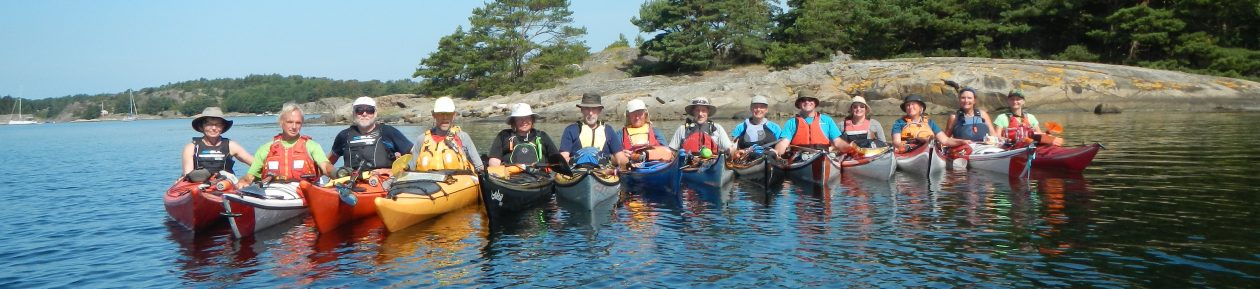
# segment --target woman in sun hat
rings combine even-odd
[[[845,119],[841,128],[842,132],[842,139],[846,142],[858,147],[867,147],[867,148],[887,146],[887,141],[880,122],[869,117],[870,108],[864,97],[857,96],[853,98],[848,110],[849,114]]]
[[[529,105],[524,103],[516,103],[513,107],[507,121],[511,128],[503,130],[495,137],[488,153],[488,161],[487,166],[498,166],[504,163],[508,164],[531,165],[545,163],[550,156],[558,153],[557,148],[550,137],[546,132],[532,128],[538,116],[534,113]]]
[[[199,171],[190,176],[190,181],[203,181],[210,176],[217,174],[227,177],[236,181],[233,173],[234,159],[240,161],[247,167],[253,163],[253,156],[238,143],[222,136],[233,126],[233,121],[225,119],[220,107],[206,107],[202,113],[194,116],[191,125],[194,130],[204,135],[200,137],[193,137],[191,142],[186,144],[182,152],[182,173],[187,176],[195,170]]]

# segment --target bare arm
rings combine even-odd
[[[186,175],[194,169],[194,162],[193,158],[195,147],[193,143],[187,143],[183,150],[181,159],[182,161],[182,175]]]
[[[944,129],[943,132],[944,132],[946,136],[952,137],[954,134],[952,133],[952,129],[954,126],[957,120],[957,115],[955,114],[956,115],[951,115],[948,121],[947,120],[947,125]]]
[[[247,166],[251,166],[254,160],[252,154],[239,145],[240,144],[232,140],[229,144],[229,153],[233,156],[239,161],[243,163]]]
[[[988,129],[990,135],[996,135],[997,131],[995,129],[995,125],[994,127],[993,122],[988,113],[984,111],[981,111],[981,116],[983,119]]]
[[[944,132],[940,132],[935,135],[935,139],[944,146],[951,147],[969,144],[972,142],[969,140],[961,139],[957,139],[946,136]]]

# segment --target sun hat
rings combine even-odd
[[[224,118],[223,113],[219,107],[206,107],[202,113],[194,116],[191,124],[195,131],[202,132],[202,128],[207,118],[214,117],[223,120],[224,124],[223,133],[225,133],[233,126],[233,121]]]
[[[529,104],[523,103],[518,103],[513,105],[511,113],[507,120],[508,125],[513,125],[513,119],[519,117],[530,117],[536,119],[538,115],[533,112]]]
[[[372,97],[362,96],[358,98],[353,102],[353,106],[366,105],[370,106],[375,107],[377,106],[375,101]]]
[[[449,97],[439,97],[435,102],[433,108],[433,113],[455,113],[455,106],[453,100]]]
[[[918,102],[925,110],[926,108],[926,104],[920,95],[909,95],[904,99],[902,104],[900,106],[902,111],[905,112],[906,110],[906,105],[911,102]]]
[[[857,97],[853,97],[850,107],[852,107],[853,104],[857,104],[859,103],[869,107],[864,97],[860,96],[855,96]]]
[[[714,115],[717,111],[717,107],[710,103],[709,99],[702,97],[697,97],[692,99],[689,105],[688,104],[685,108],[686,113],[690,115],[693,111],[695,107],[699,106],[703,106],[708,107],[710,115]]]
[[[800,103],[803,101],[807,100],[811,100],[815,102],[820,104],[821,103],[819,99],[808,94],[802,93],[804,92],[799,92],[797,97],[794,103],[794,106],[799,109],[800,107]]]
[[[1016,89],[1012,90],[1008,93],[1007,98],[1015,97],[1019,97],[1023,99],[1026,99],[1026,95],[1022,89]]]
[[[601,97],[598,93],[585,93],[582,95],[581,102],[576,106],[579,107],[603,108]]]
[[[644,110],[646,109],[646,105],[642,100],[638,99],[633,99],[628,102],[626,107],[627,111],[626,112],[628,113],[640,110]]]
[[[764,104],[769,105],[769,101],[767,97],[759,94],[753,97],[750,103],[751,104]]]

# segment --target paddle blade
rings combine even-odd
[[[348,186],[342,186],[338,185],[337,189],[341,201],[346,204],[353,207],[353,206],[357,205],[357,199],[355,195],[351,192],[351,188]]]
[[[405,171],[408,165],[414,156],[413,154],[405,154],[396,159],[393,163],[390,170],[391,176],[398,176],[404,171]]]
[[[1057,135],[1063,132],[1063,128],[1059,123],[1051,121],[1047,121],[1049,122],[1046,122],[1047,130],[1048,133],[1053,135]]]

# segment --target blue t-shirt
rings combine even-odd
[[[563,152],[573,153],[583,148],[579,138],[581,131],[581,126],[586,124],[575,123],[566,127],[563,132],[559,150]],[[603,153],[611,155],[622,150],[622,140],[619,132],[606,124],[602,124],[606,139],[604,146],[599,150]]]
[[[842,136],[842,132],[833,119],[829,116],[824,114],[820,114],[821,128],[827,140],[830,141]],[[779,139],[786,139],[790,140],[795,136],[797,124],[796,122],[797,116],[786,120],[782,128],[782,132],[779,135]],[[814,117],[809,117],[804,119],[807,124],[814,124]]]

